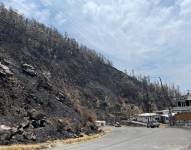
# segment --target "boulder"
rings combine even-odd
[[[33,77],[36,76],[37,76],[37,74],[34,67],[31,65],[27,64],[23,64],[22,66],[23,72]]]
[[[29,112],[28,113],[29,119],[32,120],[41,120],[45,118],[45,117],[44,113],[41,112],[34,109],[33,109]]]
[[[9,77],[13,75],[14,74],[10,71],[9,67],[6,66],[2,64],[1,63],[0,61],[0,75],[5,77]]]
[[[53,86],[50,82],[49,84],[49,81],[42,79],[38,81],[40,82],[39,83],[38,87],[41,87],[49,91],[52,91],[53,90]]]
[[[24,130],[22,127],[21,127],[17,128],[17,129],[15,133],[16,134],[23,134]]]
[[[12,133],[11,130],[3,130],[5,131],[0,131],[0,141],[4,141],[12,139],[11,138]]]
[[[71,107],[72,105],[72,104],[69,98],[64,94],[60,92],[58,94],[57,92],[57,97],[56,98],[59,102],[63,103],[68,106]]]
[[[44,119],[43,119],[39,121],[39,126],[41,127],[45,127],[47,123],[48,122]]]
[[[30,121],[29,120],[25,120],[16,128],[19,129],[23,128],[24,129],[29,128],[30,124]]]
[[[11,139],[12,133],[12,128],[4,125],[0,125],[0,144],[6,144],[8,140],[9,141]]]
[[[36,136],[31,132],[24,132],[23,135],[24,139],[29,140],[35,141],[36,140]]]
[[[0,133],[2,131],[6,131],[11,130],[11,127],[4,125],[0,125]]]
[[[34,120],[31,122],[32,127],[35,128],[39,128],[40,126],[38,121]]]
[[[22,143],[26,140],[24,140],[24,136],[21,134],[16,134],[12,137],[11,142],[16,143]]]

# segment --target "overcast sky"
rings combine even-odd
[[[121,70],[127,69],[128,72],[134,69],[135,73],[153,76],[160,76],[168,83],[175,83],[176,85],[180,85],[182,91],[185,91],[191,88],[191,7],[191,0],[0,0],[6,7],[10,7],[10,6],[27,17],[34,18],[43,23],[55,27],[62,33],[67,32],[71,37],[93,49],[102,53],[113,62],[114,66]]]

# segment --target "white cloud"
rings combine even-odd
[[[97,40],[94,42],[99,49],[105,49],[105,52],[114,56],[114,62],[118,62],[118,67],[125,68],[133,68],[139,72],[154,75],[168,76],[168,81],[172,82],[174,81],[178,84],[182,85],[184,89],[189,88],[191,84],[182,80],[191,79],[188,75],[189,65],[190,67],[189,57],[191,54],[191,43],[189,40],[191,37],[190,21],[191,17],[191,0],[181,0],[171,4],[173,5],[160,5],[162,1],[153,2],[146,0],[136,0],[134,1],[115,1],[116,3],[99,4],[94,1],[95,4],[88,2],[84,6],[82,11],[87,11],[88,18],[94,18],[89,21],[93,21],[86,23],[91,31],[91,25],[99,27],[99,32],[104,33],[101,37],[96,33]],[[104,38],[104,43],[100,43],[100,38]],[[152,66],[156,66],[159,68],[152,68]],[[119,64],[118,60],[122,60]],[[92,33],[90,31],[86,34]],[[87,37],[92,37],[92,35]]]
[[[19,13],[23,14],[27,17],[34,18],[41,22],[47,23],[50,18],[51,14],[51,10],[48,8],[42,8],[39,4],[41,3],[35,3],[34,1],[22,0],[11,0],[3,1],[5,0],[0,0],[0,2],[3,2],[4,3],[6,7],[12,7],[12,8],[17,10]]]
[[[54,4],[55,0],[40,0],[40,2],[44,4],[46,6],[52,6]]]
[[[28,1],[26,0],[7,0],[5,3],[17,9],[21,12],[30,17],[38,18],[42,22],[56,26],[61,32],[67,31],[70,35],[91,48],[93,48],[101,52],[110,58],[111,58],[117,68],[130,70],[133,69],[139,73],[154,75],[159,75],[163,77],[167,77],[169,83],[175,81],[175,84],[180,84],[184,90],[191,87],[191,83],[184,81],[191,81],[191,76],[189,76],[191,64],[190,60],[191,52],[191,27],[191,0],[111,0],[40,0],[41,3],[35,0]]]

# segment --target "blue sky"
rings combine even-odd
[[[62,33],[67,32],[71,37],[93,49],[100,52],[112,61],[115,67],[121,70],[127,69],[129,72],[134,68],[135,73],[153,76],[161,76],[167,84],[175,83],[175,85],[180,85],[182,91],[184,91],[191,88],[191,7],[191,0],[110,0],[29,0],[0,0],[7,7],[11,7],[28,17],[37,19],[37,20],[50,26],[56,27]]]

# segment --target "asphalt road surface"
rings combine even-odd
[[[83,143],[78,144],[66,145],[59,145],[56,147],[49,150],[191,150],[191,131],[189,130],[184,129],[168,128],[156,128],[154,129],[126,127],[123,127],[119,128],[112,128],[112,132],[107,134],[107,135],[102,138],[95,140]]]

